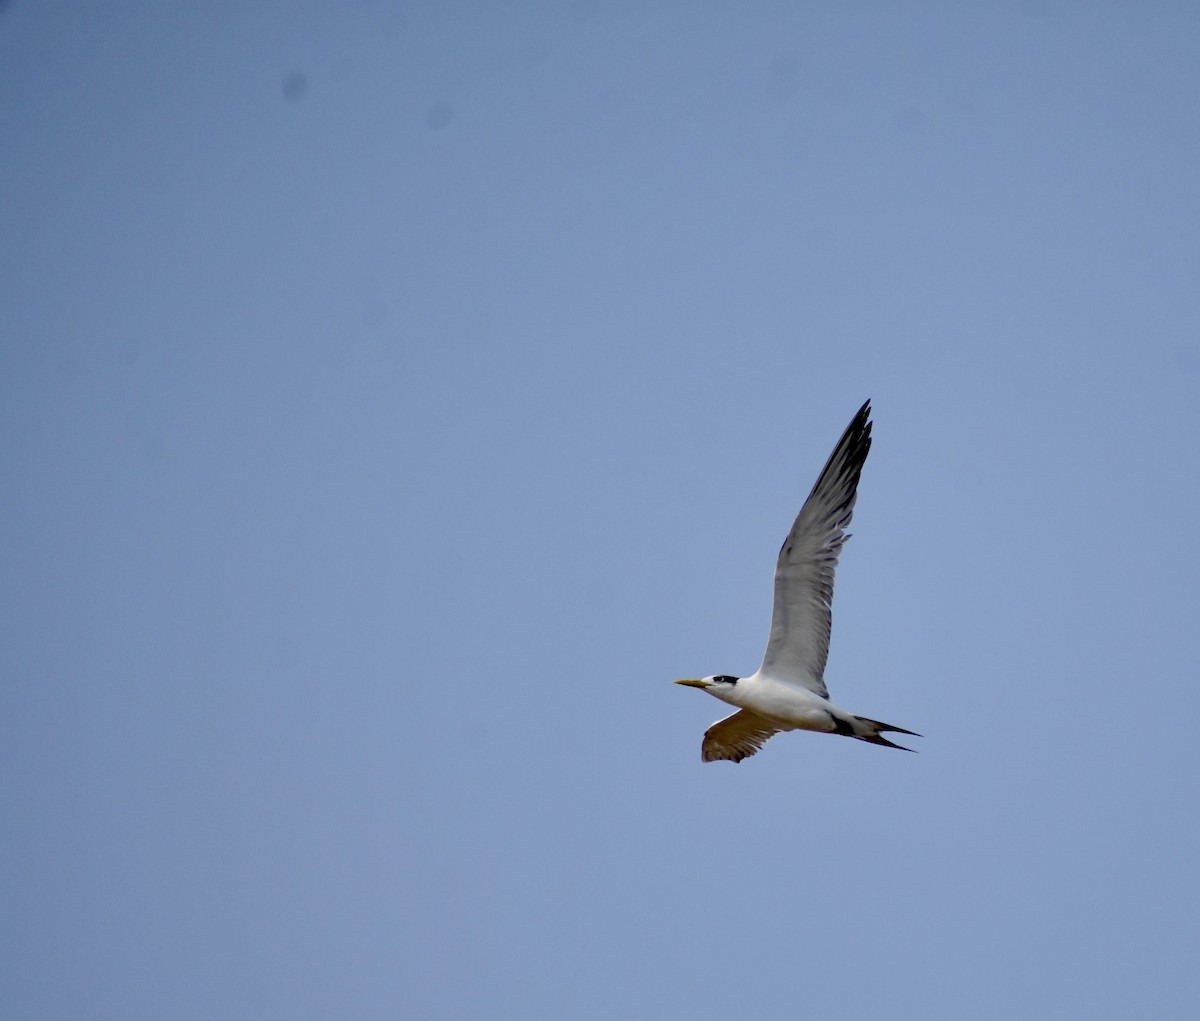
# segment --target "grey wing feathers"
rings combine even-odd
[[[823,676],[828,652],[835,570],[854,508],[861,472],[871,445],[870,401],[864,404],[841,437],[795,521],[781,549],[776,568],[773,616],[769,641],[761,669],[766,674],[799,684],[827,698]]]
[[[718,760],[727,760],[738,762],[756,752],[772,736],[780,731],[779,726],[767,718],[743,709],[711,725],[704,735],[702,747],[702,760],[706,762]]]

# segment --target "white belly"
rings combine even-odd
[[[827,700],[806,689],[755,675],[738,681],[735,687],[736,704],[786,725],[788,729],[802,729],[825,732],[836,729],[829,711],[833,708]]]

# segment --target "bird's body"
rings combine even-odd
[[[786,538],[777,560],[773,614],[769,642],[759,671],[747,678],[719,675],[676,682],[704,690],[740,710],[715,724],[706,732],[701,755],[705,761],[724,759],[738,761],[753,754],[775,733],[799,729],[838,734],[899,749],[881,733],[919,734],[849,713],[830,702],[823,677],[830,633],[834,572],[856,499],[858,482],[871,442],[870,402],[866,402],[844,432]]]
[[[727,694],[712,689],[712,694],[731,704],[766,717],[778,724],[786,725],[786,729],[800,729],[824,732],[837,730],[834,712],[841,714],[829,701],[793,684],[756,673],[751,677],[738,679],[736,683],[729,684]]]

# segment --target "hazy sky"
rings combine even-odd
[[[1200,497],[1200,8],[1191,3],[177,3],[0,3],[0,515],[2,831],[0,1015],[17,1020],[611,1018],[1192,1019],[1200,993],[1197,630]],[[924,733],[916,756],[822,735],[784,734],[742,765],[700,763],[700,735],[725,707],[672,678],[755,670],[767,635],[774,554],[833,443],[864,398],[875,402],[875,440],[838,581],[828,685],[840,706]]]

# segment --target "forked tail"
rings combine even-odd
[[[880,735],[884,732],[889,732],[921,737],[921,735],[909,730],[866,718],[854,716],[853,734],[847,735],[866,742],[912,752],[916,751],[897,744]]]

